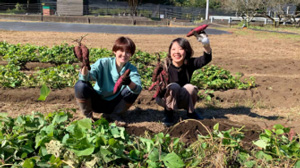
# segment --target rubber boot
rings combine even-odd
[[[82,113],[85,117],[90,118],[94,120],[93,116],[93,112],[92,108],[91,99],[80,99],[76,98],[77,103],[79,106]]]
[[[168,127],[172,125],[174,121],[173,118],[173,110],[169,110],[165,109],[164,112],[164,118],[162,120],[163,124]]]
[[[204,119],[201,115],[197,114],[195,111],[191,113],[187,113],[188,118],[199,120],[203,120]]]
[[[113,111],[108,117],[110,120],[115,121],[116,125],[121,126],[125,126],[126,124],[126,123],[123,118],[124,114],[126,114],[127,110],[133,105],[129,103],[128,103],[124,100],[122,99],[114,109]]]
[[[114,114],[121,115],[125,114],[127,111],[132,105],[133,104],[128,103],[124,100],[122,99],[115,107],[112,113]]]

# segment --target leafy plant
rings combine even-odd
[[[52,67],[44,69],[39,70],[37,73],[33,74],[33,75],[36,80],[37,81],[36,86],[40,86],[44,84],[48,85],[50,87],[55,89],[56,88],[73,87],[77,80],[78,71],[76,70],[80,68],[79,67],[66,64],[62,65],[61,65],[54,67]]]
[[[264,133],[259,136],[259,140],[258,140],[253,143],[262,149],[263,150],[256,153],[256,157],[260,159],[265,159],[269,161],[270,161],[276,158],[280,160],[282,159],[286,159],[286,158],[295,160],[296,157],[298,161],[299,160],[300,154],[299,149],[300,145],[298,141],[293,137],[288,137],[294,135],[290,134],[290,128],[283,127],[283,126],[279,124],[275,124],[271,130],[267,129],[264,130]],[[291,138],[292,140],[288,139]]]
[[[50,89],[44,84],[43,84],[40,90],[40,97],[37,99],[40,101],[45,101],[50,92]]]
[[[20,87],[22,84],[22,82],[27,80],[27,78],[25,74],[21,72],[20,71],[20,67],[12,64],[9,64],[5,66],[0,65],[0,86],[4,87],[13,88]]]
[[[22,167],[97,167],[101,166],[106,167],[207,167],[211,166],[254,167],[294,166],[299,168],[299,143],[296,135],[291,142],[284,136],[288,132],[289,128],[285,128],[280,125],[276,125],[273,130],[266,130],[254,144],[259,145],[261,149],[256,148],[252,151],[244,150],[242,143],[244,137],[243,128],[234,128],[224,131],[219,131],[219,124],[215,125],[212,131],[205,127],[209,135],[198,135],[198,140],[191,145],[187,145],[181,142],[180,138],[172,138],[169,134],[159,133],[152,136],[148,135],[141,137],[131,136],[126,133],[125,128],[116,126],[114,123],[111,124],[103,118],[93,122],[89,119],[84,119],[73,121],[72,116],[73,109],[67,109],[65,110],[60,110],[47,114],[35,113],[31,115],[19,116],[15,118],[8,117],[6,113],[0,113],[0,166]]]
[[[242,76],[239,72],[236,76],[231,75],[230,71],[225,70],[217,66],[213,65],[208,65],[199,70],[195,71],[192,78],[191,83],[203,89],[223,90],[232,89],[248,89],[256,86],[254,78],[250,78],[246,83],[241,81]]]
[[[45,83],[52,88],[72,87],[76,80],[76,73],[75,68],[80,69],[77,67],[73,67],[70,65],[62,65],[65,64],[70,64],[78,62],[73,53],[73,46],[70,46],[66,43],[54,46],[51,48],[44,46],[34,46],[29,44],[23,45],[19,44],[15,45],[4,42],[0,42],[0,55],[2,55],[4,60],[8,61],[8,64],[14,64],[10,67],[8,66],[5,68],[12,68],[16,65],[20,66],[19,70],[22,69],[26,69],[26,62],[36,62],[51,63],[55,65],[56,67],[41,70],[31,75],[23,77],[27,80],[18,82],[18,85],[6,83],[0,85],[14,87],[22,86],[29,87],[35,87],[40,86]],[[204,90],[204,94],[199,91],[199,95],[209,101],[210,101],[213,95],[213,91],[217,90],[238,89],[248,89],[256,86],[254,77],[247,79],[241,80],[242,75],[238,73],[235,77],[228,71],[213,65],[209,65],[195,72],[190,82],[195,85],[200,89]],[[138,50],[131,58],[131,63],[136,66],[141,76],[142,84],[144,88],[148,88],[152,83],[151,79],[154,68],[156,64],[156,55]],[[113,56],[112,51],[104,48],[103,49],[95,48],[90,48],[90,60],[93,62],[100,58]],[[161,51],[160,55],[162,60],[167,57],[167,53]]]

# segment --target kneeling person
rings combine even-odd
[[[138,72],[136,67],[129,62],[130,57],[135,53],[136,46],[134,42],[130,38],[126,37],[120,37],[116,40],[112,50],[115,56],[116,57],[111,57],[98,59],[95,63],[91,65],[91,69],[89,71],[87,66],[83,66],[80,71],[79,75],[79,79],[75,86],[75,95],[77,103],[78,103],[83,114],[84,115],[89,118],[93,118],[93,112],[100,113],[104,113],[109,114],[112,119],[118,118],[119,117],[126,112],[135,101],[140,93],[142,89],[140,76]],[[121,76],[121,88],[114,93],[114,88],[117,81]],[[129,69],[130,71],[129,76],[122,75]],[[95,81],[95,85],[93,87],[90,81]]]

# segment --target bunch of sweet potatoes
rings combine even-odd
[[[80,40],[73,40],[76,41],[78,44],[78,46],[75,46],[73,49],[74,54],[77,59],[81,62],[82,62],[82,67],[87,66],[89,70],[91,69],[89,59],[89,49],[83,44],[81,42],[83,38],[82,36]]]
[[[164,67],[160,60],[160,56],[157,52],[157,63],[152,75],[152,82],[154,82],[149,88],[148,90],[150,91],[156,88],[156,91],[152,98],[153,99],[154,99],[158,96],[163,97],[164,94],[167,86],[168,84],[168,75],[167,71]]]

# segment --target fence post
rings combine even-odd
[[[265,18],[264,25],[268,24],[267,23],[267,18]]]
[[[215,18],[211,17],[211,24],[213,21],[214,19]]]

